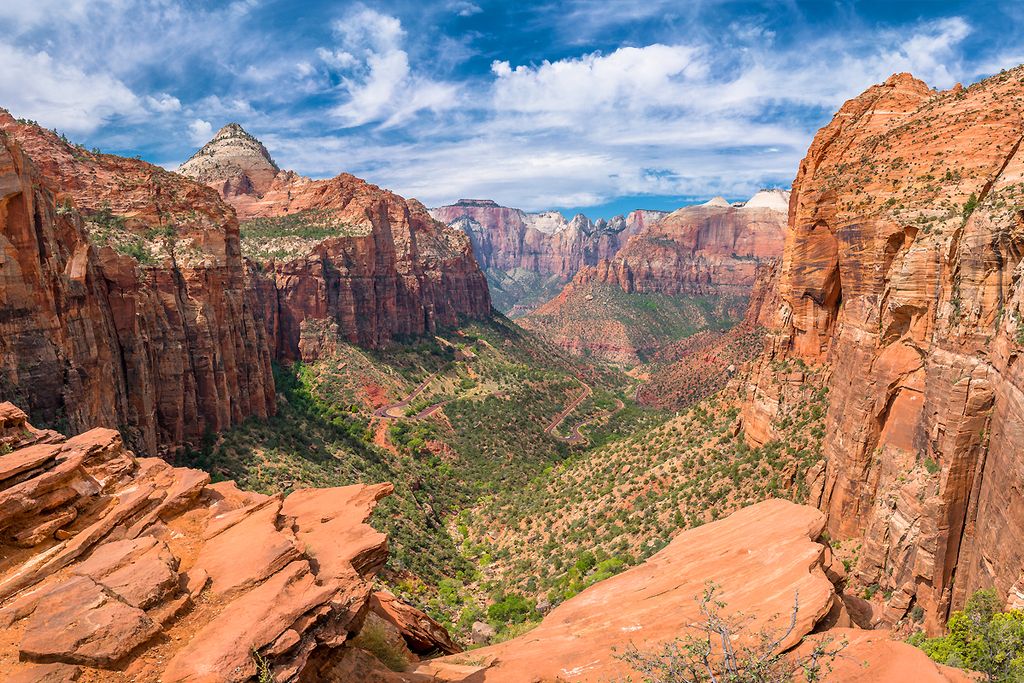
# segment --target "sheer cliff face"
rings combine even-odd
[[[239,246],[238,225],[231,211],[209,189],[144,162],[90,153],[66,144],[48,131],[17,123],[5,112],[0,117],[0,318],[0,394],[29,409],[36,419],[77,432],[97,424],[119,425],[138,447],[150,453],[199,441],[205,432],[229,427],[250,415],[266,416],[275,410],[268,340],[253,314],[255,301],[247,292]]]
[[[741,322],[761,265],[780,258],[787,219],[784,209],[789,193],[778,191],[763,191],[740,208],[718,198],[704,205],[684,207],[648,225],[629,240],[616,256],[582,268],[559,294],[522,319],[520,323],[572,353],[599,357],[613,362],[631,364],[651,356],[661,348],[702,331],[724,329]]]
[[[1024,377],[1018,362],[1024,340],[1020,281],[1024,248],[1024,117],[1024,71],[1015,69],[968,88],[939,93],[904,73],[848,102],[816,137],[795,178],[781,280],[777,329],[745,415],[748,438],[766,440],[775,403],[770,390],[771,361],[793,357],[831,365],[830,400],[826,434],[827,467],[815,486],[833,536],[862,539],[857,578],[894,592],[883,622],[901,618],[915,602],[926,610],[928,627],[938,629],[949,609],[977,589],[994,585],[1008,603],[1024,604],[1024,458]]]
[[[600,261],[595,267],[582,270],[577,281],[618,285],[625,292],[659,293],[668,295],[725,293],[748,296],[755,281],[759,262],[781,257],[787,218],[784,209],[788,201],[788,193],[777,191],[763,191],[742,207],[735,207],[723,202],[681,208],[641,230],[614,258]],[[776,201],[762,200],[763,195]]]
[[[474,258],[467,236],[434,220],[419,202],[405,199],[346,173],[328,180],[312,180],[288,171],[276,172],[269,181],[241,181],[237,179],[263,177],[271,163],[263,148],[239,127],[228,126],[179,170],[217,189],[243,220],[243,233],[252,232],[252,241],[263,241],[265,233],[280,243],[272,258],[263,258],[250,270],[253,290],[257,293],[266,327],[279,357],[310,359],[329,354],[338,340],[379,347],[397,336],[429,333],[441,326],[454,326],[463,318],[486,318],[492,309],[485,278]]]
[[[460,200],[457,204],[431,209],[431,214],[440,221],[459,227],[471,237],[475,253],[482,267],[506,270],[523,269],[568,280],[584,265],[592,265],[601,259],[613,256],[629,237],[663,216],[665,212],[639,210],[610,220],[592,221],[580,213],[568,222],[559,212],[527,213],[519,209],[503,207],[490,200]]]
[[[469,235],[476,258],[489,277],[492,285],[500,293],[507,289],[505,296],[496,295],[496,305],[504,311],[514,314],[525,313],[546,300],[583,268],[614,257],[630,237],[664,216],[666,212],[639,210],[608,220],[592,221],[581,214],[568,221],[558,212],[527,213],[519,209],[503,207],[490,200],[463,199],[455,204],[431,209],[431,216]],[[535,274],[538,281],[515,287],[515,281],[523,281],[523,272]]]

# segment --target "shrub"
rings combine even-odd
[[[947,624],[948,634],[927,640],[922,632],[916,633],[909,639],[910,643],[922,649],[931,658],[940,663],[985,673],[985,680],[1010,683],[1024,680],[1024,611],[998,612],[999,604],[994,589],[977,591],[966,604],[964,610],[953,612]]]
[[[789,626],[782,632],[771,632],[766,629],[743,638],[742,630],[749,621],[738,616],[723,616],[722,611],[727,605],[714,597],[718,587],[709,582],[702,596],[698,600],[701,616],[700,620],[687,626],[692,634],[664,644],[661,651],[645,653],[630,645],[619,658],[645,677],[645,683],[715,683],[722,680],[731,683],[778,683],[801,680],[811,683],[818,681],[831,670],[831,663],[847,643],[826,638],[820,639],[806,655],[794,656],[780,650],[781,643],[794,631],[800,599],[795,595]],[[717,643],[729,643],[725,650]]]
[[[382,663],[393,671],[400,672],[405,671],[408,667],[409,663],[406,655],[388,634],[382,622],[376,619],[368,619],[353,642],[359,647],[371,653]]]
[[[487,613],[489,619],[493,622],[501,624],[516,623],[521,623],[534,613],[535,607],[533,602],[518,594],[512,593],[503,595],[499,595],[496,601],[488,607]]]

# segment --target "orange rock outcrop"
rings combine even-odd
[[[241,492],[230,482],[212,485],[206,472],[172,467],[161,459],[133,457],[114,430],[97,428],[67,440],[53,432],[32,430],[22,412],[9,403],[0,405],[0,441],[13,451],[0,456],[0,668],[6,680],[77,680],[246,681],[268,673],[275,680],[294,680],[365,659],[351,644],[371,609],[386,616],[417,651],[457,651],[440,626],[410,606],[373,596],[372,579],[387,557],[387,538],[364,523],[379,499],[391,492],[390,484],[299,490],[286,497]]]
[[[449,681],[497,683],[604,681],[638,675],[618,658],[630,643],[642,651],[659,651],[662,644],[687,635],[690,626],[701,621],[698,599],[710,581],[718,585],[716,597],[726,604],[725,615],[743,612],[742,638],[754,638],[763,627],[781,637],[786,633],[797,601],[794,627],[779,645],[783,651],[796,646],[813,631],[838,626],[824,632],[839,644],[845,637],[856,657],[855,663],[835,671],[854,671],[865,680],[903,683],[909,670],[922,680],[966,681],[968,677],[930,662],[922,652],[906,644],[885,639],[885,635],[851,629],[840,597],[827,575],[829,550],[816,541],[825,526],[825,516],[816,509],[779,500],[770,500],[739,511],[725,519],[682,532],[668,546],[641,565],[592,586],[551,611],[537,628],[515,639],[467,653],[422,663],[413,673]]]
[[[877,583],[890,598],[876,610],[877,623],[904,620],[915,605],[923,609],[928,630],[939,631],[948,613],[978,588],[994,586],[1009,605],[1024,603],[1024,500],[1017,494],[1024,485],[1024,393],[1020,359],[1024,344],[1021,277],[1024,242],[1024,69],[1016,68],[964,89],[938,92],[907,74],[898,74],[847,102],[815,138],[795,180],[782,270],[777,324],[743,417],[748,438],[756,442],[771,438],[770,421],[780,399],[773,387],[773,363],[791,358],[828,365],[830,377],[825,446],[827,465],[811,485],[834,538],[855,538],[863,545],[853,575],[865,585]]]

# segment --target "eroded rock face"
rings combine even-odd
[[[248,292],[239,247],[238,225],[230,209],[209,189],[144,162],[86,152],[35,126],[19,124],[5,112],[0,112],[0,341],[0,398],[15,399],[38,419],[77,432],[98,424],[119,425],[138,447],[150,453],[199,441],[205,431],[225,429],[249,416],[266,416],[275,410],[269,346],[255,315],[255,300]],[[136,257],[127,255],[126,247],[137,247]]]
[[[564,280],[571,279],[581,267],[615,255],[630,236],[663,217],[668,212],[640,210],[608,220],[593,221],[580,213],[569,221],[559,212],[528,213],[518,209],[503,207],[490,200],[463,199],[455,204],[431,209],[431,215],[448,225],[456,225],[470,236],[477,259],[484,269],[495,268],[508,271],[522,269],[548,275],[555,275]]]
[[[254,679],[263,667],[277,680],[293,680],[315,662],[329,661],[339,669],[358,665],[364,656],[350,646],[371,607],[391,616],[405,639],[419,651],[456,651],[444,629],[418,611],[389,597],[374,597],[371,581],[386,559],[388,540],[365,523],[378,500],[392,491],[390,484],[299,490],[285,498],[242,492],[231,483],[211,485],[207,473],[171,466],[157,458],[134,458],[113,429],[95,429],[70,439],[30,429],[22,413],[7,402],[0,407],[4,422],[21,435],[14,451],[0,456],[0,670],[13,680],[73,680],[80,674],[90,680],[238,681]]]
[[[251,287],[257,295],[265,326],[278,358],[309,360],[327,355],[339,340],[377,347],[401,335],[418,335],[458,324],[462,318],[482,319],[490,316],[491,304],[485,277],[474,260],[468,237],[435,221],[418,201],[405,199],[346,173],[328,180],[313,180],[289,171],[278,171],[258,142],[234,123],[223,130],[178,171],[216,188],[243,221],[312,215],[329,217],[338,227],[337,233],[298,243],[296,252],[266,260],[250,270]]]
[[[762,265],[778,260],[782,253],[787,217],[778,207],[789,197],[787,192],[762,190],[743,206],[733,206],[720,197],[705,204],[681,208],[633,235],[616,256],[582,268],[557,296],[524,317],[520,324],[540,333],[550,342],[577,355],[592,355],[612,362],[633,363],[646,358],[669,343],[707,327],[719,328],[723,321],[741,321]],[[679,310],[666,321],[656,314],[669,308],[664,296],[679,300]],[[634,295],[652,295],[663,298],[646,300]],[[669,334],[648,334],[663,327]]]
[[[1019,67],[969,87],[939,93],[907,74],[899,74],[846,103],[812,143],[794,184],[781,281],[777,326],[744,415],[747,437],[757,442],[771,437],[769,423],[777,398],[770,389],[773,363],[791,358],[829,364],[831,375],[825,446],[828,462],[814,486],[834,537],[861,539],[863,546],[854,576],[865,584],[877,583],[894,597],[877,619],[886,624],[902,618],[914,603],[926,609],[926,627],[938,631],[949,612],[979,588],[995,586],[1008,603],[1020,598],[1024,584],[1024,501],[1017,493],[1024,485],[1024,406],[1019,359],[1024,341],[1020,286],[1024,248],[1024,154],[1021,150],[1024,73]]]
[[[781,258],[788,214],[781,207],[788,202],[788,192],[763,190],[742,206],[734,207],[725,202],[684,207],[651,224],[636,235],[614,258],[601,260],[595,267],[584,270],[576,279],[578,283],[595,282],[618,285],[623,291],[670,294],[734,294],[748,296],[755,281],[759,261]]]
[[[494,287],[510,289],[499,306],[504,312],[516,315],[526,313],[547,298],[543,295],[551,287],[568,282],[584,267],[614,257],[630,237],[667,214],[661,211],[639,210],[607,220],[601,219],[594,221],[581,214],[568,221],[557,211],[534,213],[501,206],[490,200],[463,199],[454,204],[430,209],[431,216],[466,233],[470,238],[474,254]],[[516,291],[514,287],[522,272],[534,273],[544,285],[535,292],[527,286],[525,291]]]
[[[178,172],[199,182],[214,186],[222,196],[261,194],[267,191],[280,170],[262,143],[236,123],[230,123],[221,128],[211,140],[179,167]]]

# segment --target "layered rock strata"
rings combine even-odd
[[[307,360],[327,355],[338,340],[379,347],[400,336],[418,335],[457,325],[464,318],[482,319],[490,315],[491,303],[485,278],[474,259],[468,237],[435,221],[418,201],[405,199],[346,173],[327,180],[313,180],[289,171],[277,171],[262,145],[235,124],[228,125],[178,171],[216,189],[243,221],[243,251],[248,238],[260,252],[252,254],[257,264],[250,273],[268,333],[279,358]],[[268,241],[277,246],[267,251]]]
[[[487,276],[495,297],[495,306],[515,317],[527,313],[554,294],[583,268],[615,256],[630,237],[664,216],[668,212],[639,210],[607,220],[592,220],[580,213],[569,220],[557,211],[534,213],[501,206],[490,200],[463,199],[452,205],[430,209],[435,218],[466,233],[470,238],[474,254]]]
[[[119,426],[136,446],[150,453],[199,441],[206,432],[225,429],[249,416],[266,416],[275,410],[269,346],[248,287],[240,253],[238,225],[231,210],[209,189],[144,162],[85,151],[34,125],[18,123],[7,112],[0,112],[0,397],[16,400],[39,420],[77,432],[99,424]]]
[[[780,209],[788,199],[788,192],[769,190],[760,192],[743,205],[734,206],[722,199],[677,210],[632,236],[615,257],[581,269],[559,294],[522,319],[521,324],[541,334],[552,343],[574,354],[597,356],[607,361],[630,364],[647,359],[667,345],[704,330],[719,332],[742,319],[762,265],[781,258],[787,217]]]
[[[614,258],[602,260],[592,268],[584,269],[575,279],[576,284],[596,283],[616,285],[626,292],[657,293],[672,295],[729,294],[748,296],[757,276],[757,266],[762,260],[781,258],[787,221],[788,191],[766,190],[758,193],[742,206],[733,206],[724,201],[684,207],[649,225],[629,240],[628,244]]]
[[[1024,346],[1021,276],[1024,251],[1024,99],[1024,70],[1017,68],[970,86],[939,93],[907,74],[896,75],[846,103],[815,138],[795,179],[781,276],[778,321],[744,414],[745,433],[754,444],[773,437],[770,425],[780,397],[772,390],[776,368],[790,359],[827,364],[830,374],[825,444],[827,465],[811,485],[834,538],[853,538],[862,545],[854,577],[864,585],[877,584],[889,598],[875,615],[879,624],[903,621],[915,606],[923,609],[927,629],[938,632],[949,613],[977,589],[994,586],[1010,606],[1024,603],[1024,500],[1017,493],[1024,485],[1024,392],[1019,360]]]

